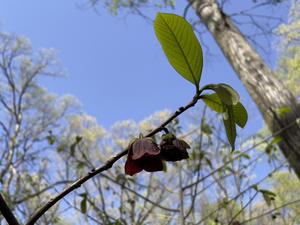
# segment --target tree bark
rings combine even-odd
[[[300,179],[300,126],[295,122],[300,116],[300,110],[295,98],[291,92],[277,79],[269,67],[265,64],[263,60],[255,50],[248,42],[240,31],[226,14],[222,12],[216,0],[200,0],[192,1],[190,0],[193,8],[198,16],[206,26],[215,39],[227,59],[246,88],[259,109],[269,129],[274,133],[281,129],[285,130],[279,134],[283,140],[279,144],[280,149],[286,158],[290,166]],[[280,117],[278,110],[284,107],[287,107],[292,111]],[[294,122],[292,126],[290,124]],[[288,129],[283,128],[288,127]]]

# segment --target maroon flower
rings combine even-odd
[[[189,157],[187,150],[185,150],[191,147],[183,140],[179,139],[177,139],[175,135],[168,133],[169,134],[162,135],[162,140],[160,144],[161,152],[162,159],[166,161],[180,161],[180,160],[189,158]]]
[[[131,176],[144,170],[148,172],[162,171],[163,169],[163,164],[159,154],[160,154],[160,150],[159,148],[152,138],[141,138],[133,141],[129,144],[128,151],[128,155],[127,160],[125,164],[125,173]]]

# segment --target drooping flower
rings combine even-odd
[[[189,158],[188,152],[187,151],[190,147],[185,141],[181,139],[177,139],[176,136],[170,133],[162,135],[162,140],[160,144],[161,152],[162,153],[160,153],[163,160],[168,161],[180,161],[180,160]]]
[[[125,173],[132,176],[137,173],[142,172],[140,171],[144,170],[148,172],[162,171],[163,169],[163,164],[160,155],[160,150],[159,148],[152,138],[140,138],[134,140],[129,144],[128,151],[128,155],[127,160],[125,164]]]

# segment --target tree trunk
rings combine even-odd
[[[222,12],[215,0],[197,0],[192,2],[192,7],[213,36],[227,59],[246,88],[259,109],[268,127],[273,134],[283,129],[279,136],[284,139],[279,143],[279,147],[289,163],[289,164],[300,180],[300,125],[294,122],[300,115],[300,110],[296,103],[296,99],[291,93],[275,76],[271,70],[264,62],[255,50],[250,45],[239,30],[233,23],[231,19]],[[283,116],[278,114],[278,108],[289,107],[291,111]]]

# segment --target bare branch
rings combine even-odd
[[[6,202],[0,192],[0,210],[2,214],[8,223],[10,225],[20,225],[12,212],[9,208]]]

